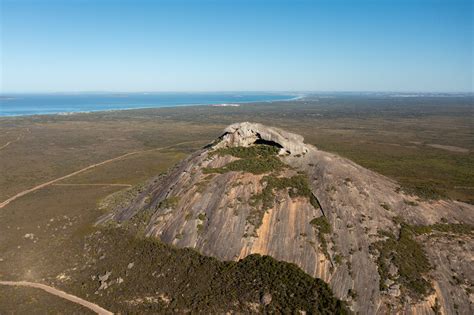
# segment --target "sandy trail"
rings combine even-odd
[[[10,145],[10,144],[19,140],[21,138],[19,137],[14,140],[10,141],[7,142],[7,143],[0,147],[0,151],[1,150],[5,148]]]
[[[99,166],[119,160],[129,156],[147,152],[163,150],[174,147],[180,145],[189,143],[204,142],[198,140],[196,141],[189,141],[177,143],[173,145],[162,147],[146,150],[135,151],[124,154],[95,164],[90,165],[84,168],[74,172],[41,184],[29,189],[23,191],[15,195],[0,203],[0,209],[4,207],[13,201],[25,195],[63,180],[79,174]]]
[[[79,304],[93,311],[98,314],[105,315],[112,315],[113,313],[103,308],[96,304],[87,301],[83,299],[52,287],[48,286],[44,284],[24,281],[0,281],[0,285],[17,286],[22,286],[36,288],[41,289],[49,293],[60,297],[68,300],[74,303]]]
[[[132,185],[130,184],[123,184],[105,183],[56,183],[52,185],[55,186],[108,186],[127,187],[132,187]]]
[[[9,145],[18,141],[24,137],[24,134],[22,134],[18,136],[15,140],[9,141],[7,143],[0,147],[0,150],[4,149],[9,146]],[[28,127],[26,130],[26,133],[29,133],[30,131],[30,130]]]

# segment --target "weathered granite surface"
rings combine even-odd
[[[215,145],[216,148],[225,147],[234,147],[239,146],[246,147],[254,144],[257,140],[261,140],[275,143],[281,147],[281,153],[286,154],[284,153],[295,155],[307,153],[308,149],[302,136],[282,130],[278,128],[264,126],[264,125],[257,123],[242,122],[233,124],[224,129],[224,134],[219,138],[220,142]]]
[[[369,252],[369,246],[381,238],[377,231],[386,230],[398,233],[400,227],[393,218],[400,217],[410,224],[432,224],[444,220],[474,224],[474,206],[454,201],[422,201],[399,191],[397,183],[337,155],[325,152],[303,143],[303,137],[275,128],[267,127],[260,124],[240,123],[229,126],[214,144],[195,153],[177,165],[165,176],[157,177],[150,182],[135,199],[104,217],[101,222],[109,220],[124,222],[139,214],[147,212],[146,235],[180,247],[192,247],[204,254],[227,260],[237,260],[253,253],[270,255],[278,259],[295,263],[308,273],[328,282],[337,296],[348,301],[353,310],[362,314],[404,313],[409,314],[432,314],[436,302],[443,313],[452,314],[455,310],[462,314],[472,314],[474,297],[465,286],[472,288],[474,281],[473,254],[474,242],[472,236],[464,236],[460,241],[454,236],[447,239],[420,238],[434,267],[429,277],[436,292],[421,301],[409,301],[395,285],[386,292],[380,292],[376,258]],[[294,176],[298,171],[307,173],[311,189],[322,208],[316,209],[306,197],[291,198],[286,190],[275,191],[273,207],[264,213],[261,226],[255,227],[246,220],[254,209],[251,198],[262,191],[262,175],[240,172],[229,172],[221,174],[204,174],[203,169],[207,167],[220,167],[232,161],[235,157],[210,154],[216,148],[235,146],[249,146],[261,140],[281,148],[281,159],[291,167],[283,172],[280,176]],[[333,231],[327,238],[328,256],[323,253],[320,240],[310,222],[321,215],[326,217]],[[163,201],[171,198],[176,201],[173,206],[161,207]],[[463,278],[464,287],[453,281],[453,275]],[[357,292],[357,298],[351,297],[348,291]]]

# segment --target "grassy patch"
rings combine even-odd
[[[380,231],[380,235],[386,237],[386,239],[372,244],[371,250],[377,249],[378,255],[377,263],[380,276],[380,290],[386,290],[385,280],[390,279],[400,283],[410,296],[414,298],[420,298],[429,294],[432,290],[431,283],[424,278],[431,268],[431,266],[423,248],[415,239],[415,234],[411,226],[401,222],[400,232],[398,237],[387,231]],[[398,278],[390,274],[390,264],[393,264],[398,270]]]
[[[246,159],[241,159],[233,161],[222,167],[218,168],[204,168],[203,171],[205,173],[217,173],[221,174],[226,173],[231,171],[252,173],[253,174],[262,174],[283,169],[285,166],[279,159],[278,157],[266,157],[268,158]]]
[[[278,147],[267,145],[256,145],[248,147],[234,147],[217,149],[210,154],[217,155],[221,156],[230,155],[235,157],[244,159],[253,158],[259,158],[273,156],[277,155],[279,151]]]
[[[432,225],[416,225],[411,227],[413,231],[417,234],[429,234],[435,232],[449,233],[456,234],[472,234],[474,231],[474,226],[467,224],[457,224],[441,223],[437,223]]]
[[[280,190],[287,189],[288,193],[291,198],[300,197],[307,197],[310,202],[315,208],[319,208],[317,201],[313,195],[309,186],[306,175],[300,174],[290,177],[277,177],[273,175],[265,176],[262,178],[261,182],[264,187],[260,194],[253,195],[250,199],[250,203],[254,208],[247,217],[247,221],[257,229],[262,223],[263,216],[265,211],[273,207],[275,196],[274,194],[275,190]]]
[[[329,234],[331,231],[331,227],[326,217],[325,216],[321,216],[312,220],[311,220],[310,224],[315,228],[319,231],[318,232],[325,234]]]
[[[319,217],[314,219],[310,221],[310,223],[316,231],[321,248],[325,256],[330,260],[330,256],[328,252],[328,248],[327,241],[325,235],[331,233],[331,227],[326,217],[325,216],[321,216]]]
[[[165,199],[160,203],[159,207],[162,208],[169,208],[173,209],[174,208],[178,205],[180,198],[177,196],[173,196]]]
[[[219,149],[211,153],[221,156],[231,155],[240,159],[233,161],[222,167],[216,168],[204,168],[203,172],[208,174],[215,173],[220,173],[220,174],[232,171],[242,172],[246,172],[254,174],[262,174],[275,171],[279,171],[285,167],[285,164],[277,157],[278,148],[266,145],[257,145],[249,147],[236,147]]]
[[[413,206],[418,206],[418,203],[413,201],[408,200],[404,200],[404,202],[406,205]]]
[[[312,193],[308,183],[306,175],[300,175],[302,174],[291,177],[286,177],[266,176],[262,178],[261,182],[265,187],[260,194],[252,196],[251,201],[256,204],[261,203],[264,210],[268,209],[273,207],[274,199],[274,190],[288,189],[289,196],[292,198],[299,197],[299,196],[304,197],[310,198],[312,195]]]
[[[443,198],[447,198],[447,195],[433,184],[428,182],[429,183],[404,183],[401,190],[407,194],[417,196],[424,200],[437,200]]]
[[[209,183],[209,181],[208,180],[205,180],[201,181],[195,184],[196,188],[197,188],[196,191],[200,193],[203,193],[206,189]]]
[[[198,223],[200,224],[197,224],[196,229],[197,227],[197,232],[200,233],[202,233],[204,228],[204,225],[202,223]]]
[[[113,210],[126,205],[132,200],[136,198],[141,193],[145,190],[146,184],[142,183],[127,189],[120,190],[106,197],[99,202],[99,209],[104,210],[102,211],[109,212]]]

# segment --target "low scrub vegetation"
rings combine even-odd
[[[443,198],[447,198],[446,194],[441,190],[434,185],[427,183],[411,183],[405,184],[400,189],[407,194],[417,196],[423,200],[437,200]]]
[[[88,239],[88,243],[91,248],[89,259],[95,259],[97,263],[88,265],[73,272],[77,285],[71,290],[76,294],[89,297],[93,301],[113,311],[140,313],[166,313],[177,312],[224,313],[228,312],[247,313],[261,312],[276,313],[349,314],[345,304],[336,298],[327,284],[321,280],[311,277],[294,264],[278,261],[268,256],[251,255],[237,262],[223,262],[211,257],[206,257],[191,249],[180,249],[149,238],[137,238],[127,231],[120,229],[103,229]],[[102,275],[110,271],[110,285],[107,289],[97,291],[100,284],[97,278],[93,279],[90,275]],[[272,297],[267,305],[261,301],[264,295]],[[118,278],[123,279],[123,283],[116,282]],[[99,256],[104,254],[105,258],[98,260]],[[127,267],[133,262],[133,269]]]
[[[318,237],[321,248],[323,252],[328,259],[330,259],[330,256],[328,252],[328,248],[327,241],[325,235],[331,233],[331,226],[325,216],[321,216],[319,217],[314,219],[310,221],[310,223],[313,227],[315,230]]]
[[[224,173],[232,171],[242,172],[246,172],[254,174],[262,174],[281,170],[287,166],[277,157],[278,149],[277,147],[266,145],[257,145],[249,147],[235,147],[218,149],[210,154],[222,156],[229,155],[239,158],[238,160],[233,161],[222,167],[216,168],[204,168],[203,173]]]
[[[437,223],[432,225],[416,225],[411,227],[414,232],[419,235],[424,234],[429,234],[435,232],[447,233],[456,234],[473,234],[474,230],[474,226],[472,225],[459,223],[453,224],[455,223]]]
[[[99,202],[99,209],[100,209],[106,212],[112,211],[117,208],[127,205],[130,201],[138,197],[140,193],[141,193],[145,190],[146,184],[142,183],[130,188],[118,191],[106,197]]]
[[[302,197],[306,197],[315,208],[319,208],[319,205],[316,199],[313,195],[310,188],[305,174],[300,174],[290,177],[279,177],[272,175],[264,176],[261,181],[262,186],[264,187],[260,193],[255,195],[250,198],[250,203],[254,208],[247,217],[247,221],[257,229],[261,225],[265,211],[273,207],[275,199],[275,191],[287,189],[288,193],[291,198]]]
[[[371,245],[371,250],[378,253],[377,265],[380,276],[380,290],[387,290],[386,283],[387,279],[400,283],[403,289],[413,298],[420,298],[429,294],[432,290],[432,286],[426,277],[431,268],[429,261],[423,248],[415,239],[416,234],[411,226],[402,222],[398,237],[390,232],[380,230],[379,235],[386,238]],[[390,273],[390,265],[392,264],[398,269],[398,275],[394,275]]]
[[[169,208],[173,209],[174,208],[178,205],[180,198],[177,196],[173,196],[165,199],[160,203],[159,207],[162,208]]]
[[[226,173],[231,171],[252,173],[253,174],[262,174],[274,171],[278,171],[286,166],[280,161],[278,157],[266,157],[268,158],[246,159],[241,159],[233,161],[222,167],[218,168],[204,168],[203,171],[205,173]]]
[[[260,144],[262,145],[256,145],[248,147],[233,147],[217,149],[210,154],[214,155],[218,154],[220,156],[231,155],[238,158],[258,158],[263,157],[274,156],[278,154],[279,150],[276,146],[266,145]]]
[[[277,190],[288,189],[289,196],[293,198],[298,197],[306,197],[310,198],[312,194],[307,180],[306,175],[299,174],[292,177],[277,177],[272,175],[263,177],[261,181],[262,185],[264,185],[264,188],[260,194],[255,195],[251,198],[251,202],[255,204],[261,204],[263,209],[265,210],[273,207],[274,201],[274,191]]]

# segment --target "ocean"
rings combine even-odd
[[[66,114],[80,112],[88,112],[131,109],[169,107],[191,105],[232,105],[251,102],[262,102],[292,99],[298,97],[297,95],[270,93],[244,93],[235,92],[231,93],[84,93],[68,94],[64,93],[48,94],[4,94],[0,95],[0,116],[15,116],[53,114]]]

